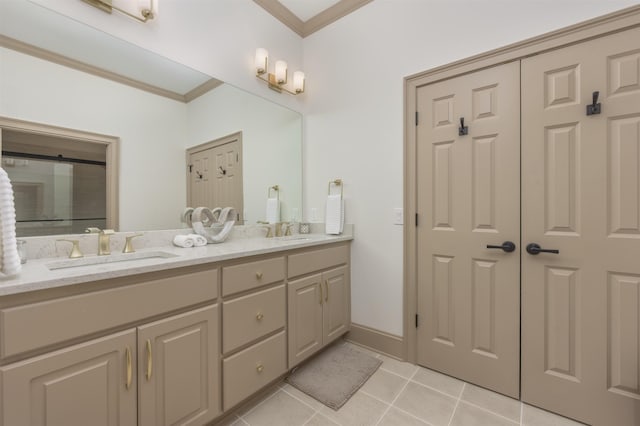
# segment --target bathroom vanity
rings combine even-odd
[[[311,235],[302,239],[243,239],[193,249],[163,248],[161,252],[176,255],[168,257],[150,257],[93,265],[57,267],[61,259],[29,260],[19,278],[0,281],[0,426],[20,424],[88,425],[100,418],[104,423],[125,425],[206,424],[226,413],[266,386],[280,379],[288,370],[350,329],[350,236]]]

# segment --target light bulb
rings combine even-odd
[[[305,77],[304,72],[300,71],[296,71],[293,75],[293,88],[296,93],[300,93],[304,92]]]
[[[276,82],[279,84],[285,84],[287,81],[287,64],[285,61],[279,60],[280,61],[276,61],[275,68],[275,74]]]
[[[262,74],[267,71],[268,55],[268,51],[263,48],[257,48],[255,56],[255,64],[256,70],[258,74]]]

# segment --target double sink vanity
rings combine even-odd
[[[140,237],[135,253],[120,253],[113,242],[113,254],[69,259],[62,257],[30,258],[19,276],[0,280],[0,426],[23,424],[56,424],[75,425],[100,424],[143,425],[184,424],[201,425],[211,423],[287,373],[291,369],[350,329],[350,232],[337,236],[311,234],[277,238],[231,238],[225,243],[185,249],[161,244],[160,231],[154,231],[155,237]],[[85,246],[97,237],[85,236]],[[47,253],[46,243],[37,252]]]

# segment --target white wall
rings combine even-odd
[[[304,67],[308,77],[307,92],[308,103],[305,113],[305,212],[314,207],[323,213],[327,180],[339,177],[345,179],[346,221],[355,224],[356,235],[352,252],[352,322],[402,336],[403,240],[401,226],[393,225],[392,208],[403,206],[403,77],[638,3],[631,0],[520,0],[375,0],[304,40]]]
[[[0,116],[14,118],[120,137],[120,178],[119,183],[120,231],[176,228],[180,228],[180,216],[186,204],[184,162],[175,160],[184,158],[184,136],[186,132],[186,104],[171,100],[16,52],[8,49],[0,48]]]

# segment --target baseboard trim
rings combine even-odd
[[[345,335],[345,340],[383,354],[396,359],[402,360],[406,360],[404,340],[402,337],[394,335],[378,330],[370,328],[365,326],[352,323],[350,332]]]

